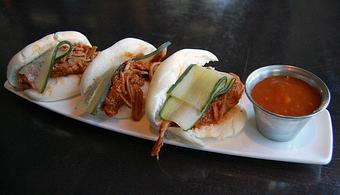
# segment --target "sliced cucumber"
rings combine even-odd
[[[171,94],[172,90],[180,83],[191,70],[194,66],[198,66],[194,64],[192,64],[187,67],[187,68],[181,75],[177,80],[169,89],[167,93],[167,94]]]
[[[56,53],[52,55],[55,57],[53,58],[51,63],[54,65],[56,62],[58,60],[70,54],[73,48],[73,46],[71,42],[65,40],[60,42],[59,42],[54,51]],[[68,47],[67,51],[61,51],[60,48],[65,45],[68,45]]]
[[[68,41],[60,41],[53,50],[50,50],[46,52],[40,57],[36,60],[33,63],[39,66],[39,72],[34,80],[34,84],[37,90],[41,93],[43,93],[45,89],[52,70],[52,68],[56,61],[57,60],[69,54],[72,49],[72,44]],[[63,52],[59,50],[63,45],[67,45],[69,46],[67,51],[63,51]]]
[[[85,95],[85,104],[86,112],[91,113],[89,114],[95,115],[97,114],[103,101],[104,101],[109,90],[111,85],[111,80],[114,73],[114,71],[110,70],[111,71],[107,71],[100,79],[97,83],[98,83],[94,89],[87,92],[89,93]]]
[[[218,72],[214,70],[207,69],[200,66],[194,66],[177,85],[171,90],[170,95],[179,99],[189,104],[193,107],[199,110],[203,109],[207,103],[216,84],[224,76]]]
[[[174,97],[169,97],[165,103],[160,113],[160,117],[164,120],[167,120],[172,121],[179,125],[182,129],[186,130],[191,129],[192,126],[199,120],[201,116],[201,112],[185,102],[178,99]]]
[[[195,65],[190,65],[187,69],[181,76],[175,84],[169,89],[168,94],[168,98],[161,109],[160,116],[163,120],[169,120],[177,123],[182,129],[186,130],[192,128],[197,121],[201,118],[213,100],[220,95],[226,92],[233,84],[235,79],[231,75],[202,67]]]
[[[36,89],[39,93],[43,93],[47,84],[50,72],[52,69],[51,60],[53,52],[53,50],[48,50],[43,54],[32,62],[32,63],[35,68],[35,73],[33,82],[36,88]],[[30,71],[32,70],[34,69],[30,69]]]
[[[109,75],[104,75],[104,77],[97,87],[96,91],[94,92],[90,102],[89,101],[89,106],[87,112],[91,113],[92,115],[96,115],[98,112],[102,104],[106,97],[111,85],[112,74],[107,74]]]
[[[138,57],[131,60],[136,61],[150,62],[153,58],[155,56],[159,54],[165,49],[167,49],[168,46],[171,45],[171,41],[170,43],[169,41],[162,44],[162,45],[157,48],[158,49],[154,51],[141,57]]]
[[[79,109],[83,110],[93,115],[95,115],[99,112],[100,108],[106,97],[112,84],[111,79],[115,76],[119,74],[120,70],[124,68],[126,64],[121,64],[116,70],[112,70],[112,69],[109,70],[92,85],[81,102],[77,104],[76,108]]]
[[[46,60],[50,54],[49,52],[46,52],[41,55],[28,64],[24,66],[20,69],[19,74],[24,74],[29,81],[34,82],[34,81],[38,76],[42,65],[43,66],[45,62],[46,64]]]

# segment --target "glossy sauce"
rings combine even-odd
[[[267,110],[275,113],[287,116],[301,116],[310,114],[314,111],[320,106],[321,100],[321,96],[319,92],[314,88],[304,81],[293,77],[287,76],[271,76],[257,83],[253,89],[251,94],[254,101],[260,105]]]

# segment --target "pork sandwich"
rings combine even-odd
[[[153,127],[159,129],[159,137],[152,150],[151,155],[158,157],[160,150],[163,145],[163,139],[166,131],[189,142],[200,145],[204,144],[201,140],[208,137],[223,138],[237,135],[244,125],[246,120],[246,115],[245,111],[238,103],[244,91],[244,86],[236,74],[217,71],[210,67],[201,67],[210,61],[218,61],[217,57],[209,51],[194,49],[184,49],[175,53],[162,62],[156,71],[150,84],[148,96],[146,102],[146,113]]]
[[[81,84],[81,92],[84,98],[79,107],[83,109],[87,112],[95,115],[99,113],[103,113],[108,116],[118,118],[131,118],[137,121],[142,118],[144,111],[144,104],[149,82],[152,78],[154,73],[167,51],[167,47],[170,43],[168,42],[162,45],[157,49],[151,44],[139,39],[133,38],[126,38],[119,41],[107,49],[101,52],[98,56],[89,66],[85,72]]]
[[[82,73],[84,72],[88,65],[97,55],[96,47],[91,45],[85,35],[75,31],[65,31],[48,35],[28,45],[12,57],[7,67],[7,78],[10,84],[18,90],[22,90],[27,96],[35,100],[42,101],[56,101],[74,96],[80,93],[80,82]]]

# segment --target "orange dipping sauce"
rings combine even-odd
[[[272,76],[263,80],[256,84],[251,93],[251,95],[255,102],[267,110],[274,113],[287,116],[301,116],[310,114],[314,111],[320,106],[321,102],[321,96],[319,92],[314,88],[304,81],[293,77],[287,76]]]

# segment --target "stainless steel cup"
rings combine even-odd
[[[272,140],[277,141],[288,141],[294,139],[308,121],[311,118],[325,109],[328,105],[330,101],[330,93],[327,87],[323,81],[318,77],[312,73],[308,71],[301,68],[289,65],[271,65],[269,66],[262,67],[252,72],[248,77],[246,81],[246,93],[248,97],[253,104],[257,126],[257,129],[266,137]],[[318,109],[317,109],[312,113],[308,115],[295,117],[296,116],[287,116],[276,114],[266,110],[255,102],[252,97],[251,94],[253,88],[257,83],[266,78],[272,76],[285,76],[283,75],[294,77],[302,80],[306,82],[319,91],[322,97],[321,103]]]

